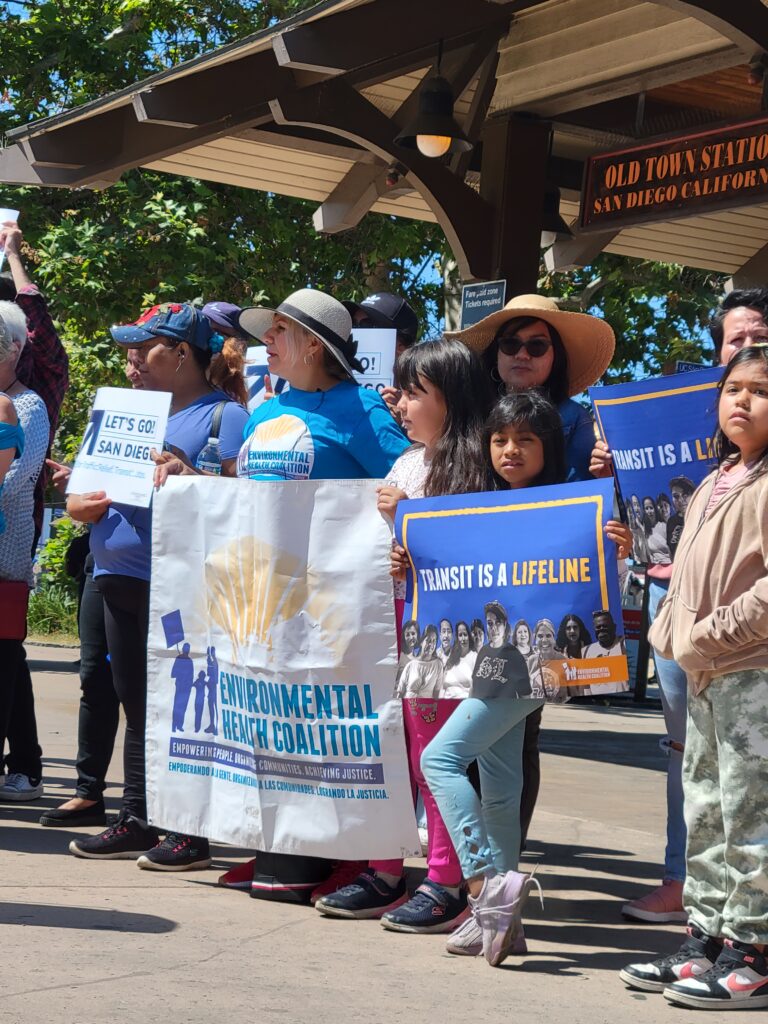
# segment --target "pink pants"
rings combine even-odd
[[[417,698],[403,699],[403,715],[411,781],[415,801],[417,787],[423,798],[427,820],[428,842],[427,862],[429,879],[439,884],[452,887],[460,885],[462,878],[461,868],[451,839],[421,770],[420,763],[422,752],[452,714],[459,701],[454,699],[424,700]],[[370,861],[371,868],[389,874],[400,876],[403,870],[403,859],[393,860]],[[398,639],[402,620],[403,602],[396,600],[396,615]]]

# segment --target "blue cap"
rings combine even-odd
[[[154,307],[142,314],[135,323],[124,325],[114,325],[109,329],[114,340],[119,344],[130,347],[135,347],[155,338],[166,337],[179,342],[185,342],[206,351],[212,347],[210,343],[214,335],[210,322],[199,310],[187,303],[165,303]]]

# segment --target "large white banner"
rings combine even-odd
[[[350,859],[401,857],[419,850],[405,750],[401,704],[391,700],[397,660],[391,578],[388,574],[390,531],[376,510],[375,481],[272,482],[182,477],[173,479],[155,495],[148,665],[147,742],[147,796],[150,822],[161,827],[263,850]]]

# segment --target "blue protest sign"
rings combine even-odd
[[[161,623],[164,633],[167,648],[171,648],[184,640],[185,636],[180,610],[175,610],[161,616]]]
[[[723,372],[721,366],[693,371],[662,378],[589,389],[600,433],[612,452],[617,483],[634,537],[633,557],[642,563],[669,564],[674,558],[691,494],[713,467],[711,440],[716,427],[717,384]]]
[[[568,692],[613,692],[627,689],[627,661],[620,627],[622,616],[615,545],[604,536],[603,527],[612,514],[613,482],[595,480],[552,487],[403,501],[398,506],[396,532],[410,563],[397,689],[398,696],[455,697],[477,696],[566,698]]]

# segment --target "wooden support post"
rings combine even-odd
[[[539,274],[541,225],[547,174],[551,127],[548,122],[510,116],[490,120],[483,129],[483,152],[481,170],[480,194],[493,208],[493,237],[488,240],[492,250],[493,278],[507,280],[507,297],[536,292]]]

